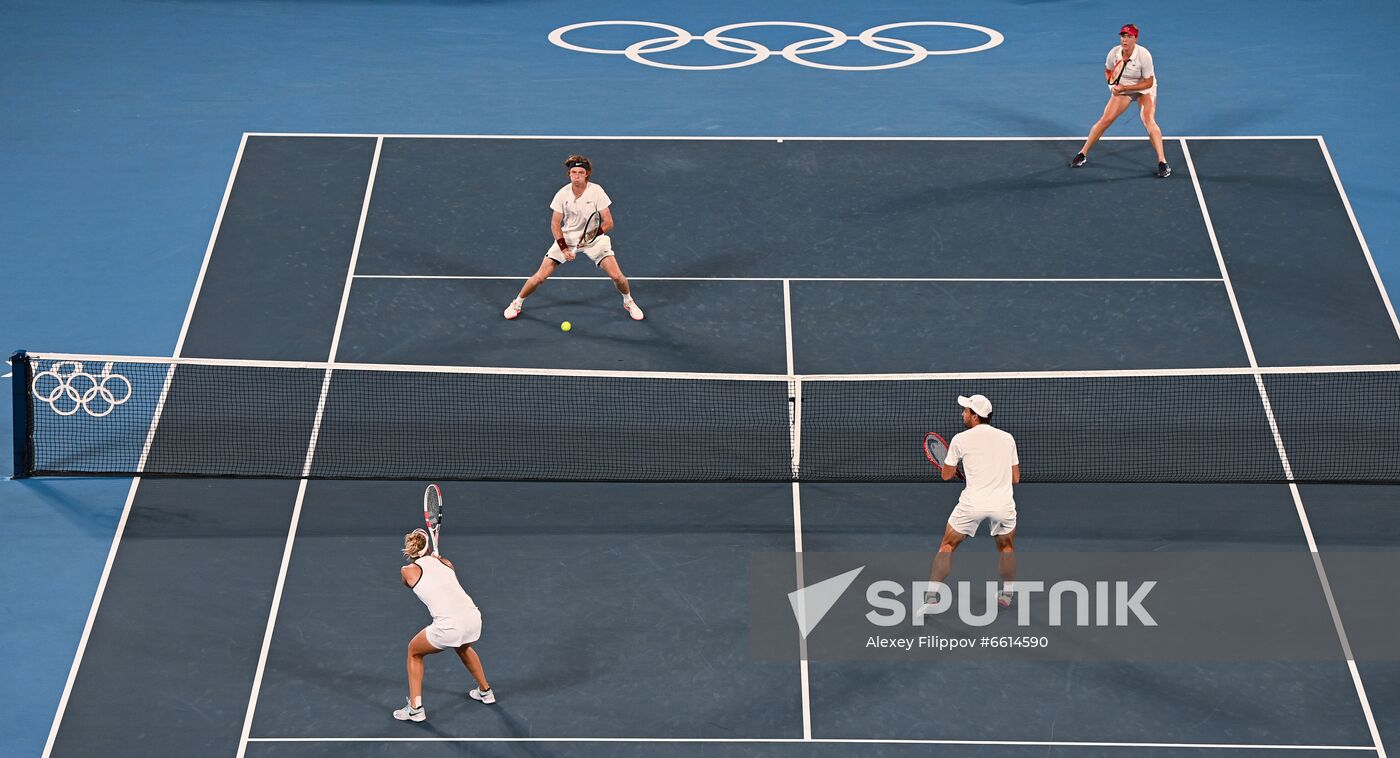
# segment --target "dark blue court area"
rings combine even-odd
[[[1400,339],[1317,138],[1169,138],[1170,180],[1152,177],[1142,139],[1105,140],[1082,171],[1064,168],[1075,143],[1053,139],[573,139],[245,134],[178,357],[262,361],[794,375],[1262,368],[1400,364]],[[479,653],[500,700],[488,707],[467,698],[472,679],[450,653],[427,658],[423,724],[392,719],[405,694],[404,647],[429,617],[399,579],[401,535],[419,524],[421,482],[298,478],[315,436],[299,436],[283,479],[138,479],[51,746],[51,756],[889,756],[1112,758],[1327,758],[1400,752],[1400,663],[1344,658],[1339,637],[1307,661],[840,662],[759,660],[750,654],[749,563],[754,554],[793,553],[792,589],[798,589],[799,553],[933,551],[960,488],[937,484],[446,481],[443,549],[484,614]],[[1022,554],[1112,552],[1336,553],[1396,548],[1398,486],[1049,483],[1017,488]],[[507,322],[503,310],[550,244],[549,207],[570,153],[586,153],[614,204],[613,247],[647,319],[630,321],[611,282],[583,257],[564,266]],[[1308,442],[1288,438],[1304,409],[1279,407],[1251,421],[1256,451],[1272,465],[1281,447],[1307,472]],[[288,415],[352,414],[316,378],[288,391]],[[621,428],[586,448],[536,451],[608,470]],[[156,426],[150,462],[202,444]],[[1218,453],[1207,419],[1184,459],[1205,468]],[[1324,608],[1333,588],[1323,574],[1296,589],[1300,605]],[[1395,599],[1358,596],[1336,587],[1337,619]],[[1069,451],[1023,446],[1022,469],[1053,468]],[[366,412],[409,413],[369,384],[357,401]],[[539,398],[562,425],[589,421],[568,398]],[[369,467],[392,445],[373,438],[343,441]],[[1101,221],[1128,196],[1136,219],[1130,234]],[[183,385],[161,402],[198,404],[199,387]],[[993,550],[985,533],[961,548],[976,555]],[[271,415],[279,409],[246,407],[229,417]],[[489,459],[490,436],[464,446]],[[1259,394],[1304,379],[1270,378]],[[694,455],[723,459],[722,440]],[[1249,587],[1238,587],[1240,604],[1261,603]],[[446,420],[441,437],[470,433]],[[685,450],[685,435],[655,442]]]

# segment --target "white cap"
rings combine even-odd
[[[971,409],[976,414],[981,417],[986,418],[990,416],[992,412],[992,405],[989,399],[982,395],[978,394],[970,397],[958,396],[958,404],[963,407]]]

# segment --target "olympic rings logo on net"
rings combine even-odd
[[[81,361],[57,361],[51,367],[36,374],[32,382],[32,392],[38,400],[48,403],[54,412],[61,416],[71,416],[82,410],[92,417],[99,418],[110,414],[116,407],[128,401],[132,393],[131,381],[124,376],[112,372],[113,362],[106,362],[100,374],[95,375],[86,372]]]
[[[714,70],[738,68],[760,63],[776,53],[791,62],[813,68],[843,71],[872,71],[899,68],[919,63],[931,55],[957,55],[981,52],[998,46],[1004,42],[1004,36],[994,29],[967,23],[936,21],[915,21],[894,23],[871,27],[853,38],[871,49],[906,55],[903,59],[887,64],[860,66],[851,66],[821,63],[806,59],[806,55],[828,51],[846,44],[853,37],[833,27],[808,22],[776,21],[741,22],[713,28],[698,37],[677,26],[657,22],[612,20],[583,22],[560,27],[548,35],[549,40],[559,47],[579,52],[625,56],[634,62],[653,67],[677,70]],[[973,30],[987,36],[987,42],[973,47],[945,50],[931,50],[914,42],[880,35],[885,32],[906,27],[950,27]],[[635,26],[661,29],[671,34],[635,42],[623,49],[607,49],[587,47],[566,42],[563,36],[575,30],[601,26]],[[751,56],[737,62],[709,65],[680,65],[650,60],[646,56],[682,47],[699,38],[712,48]],[[804,28],[818,31],[826,35],[793,42],[777,52],[757,42],[726,34],[738,29],[775,26]]]

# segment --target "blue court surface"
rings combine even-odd
[[[10,3],[8,125],[23,153],[2,170],[13,315],[8,348],[245,361],[774,375],[1203,370],[1400,364],[1400,327],[1384,283],[1400,277],[1400,204],[1392,193],[1395,66],[1375,36],[1400,30],[1390,3],[1347,7],[1180,4],[1125,11],[1109,4],[1005,2],[973,7],[627,4],[585,11],[562,3],[122,3],[120,8]],[[959,489],[930,483],[446,482],[445,550],[485,616],[478,650],[501,700],[489,708],[464,697],[472,681],[450,654],[427,658],[426,723],[393,720],[404,694],[403,647],[427,616],[397,578],[399,535],[416,525],[422,482],[300,478],[40,478],[0,482],[6,683],[0,691],[0,755],[964,756],[1245,756],[1303,758],[1400,754],[1400,662],[1346,659],[1345,624],[1376,602],[1318,574],[1296,591],[1338,634],[1312,661],[855,662],[759,659],[750,654],[749,559],[756,554],[931,551]],[[1331,554],[1393,551],[1400,542],[1400,485],[1102,483],[1018,486],[1023,554],[1143,551]],[[500,314],[549,244],[547,207],[569,153],[588,154],[615,205],[614,249],[647,319],[630,321],[612,284],[583,258],[562,267],[509,323]],[[1076,171],[1065,167],[1101,108],[1100,59],[1124,19],[1139,22],[1161,68],[1169,179],[1159,179],[1134,109]],[[962,23],[882,32],[911,41],[842,52],[789,47],[822,31],[760,24],[723,33],[730,50],[699,49],[702,30],[772,18],[849,30],[922,19]],[[1272,62],[1268,86],[1238,93],[1211,80],[1241,45]],[[1365,79],[1378,91],[1358,99],[1356,73],[1337,59],[1358,28],[1366,54],[1384,59]],[[697,31],[689,47],[636,46],[664,22]],[[150,461],[186,453],[200,442],[155,435]],[[539,452],[605,461],[611,442],[600,431],[597,449]],[[775,51],[743,68],[680,70],[736,62],[759,49]],[[1049,450],[1021,450],[1023,469],[1049,465]],[[292,403],[243,413],[292,417],[306,409]],[[317,436],[292,445],[313,472]],[[595,83],[606,109],[578,96],[579,82]],[[975,48],[971,53],[923,56],[898,50]],[[1400,455],[1400,432],[1370,447]],[[1276,408],[1283,437],[1298,409]],[[605,18],[636,23],[562,28]],[[961,549],[989,553],[985,536]]]

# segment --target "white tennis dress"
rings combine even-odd
[[[434,556],[424,556],[413,561],[421,570],[421,576],[412,588],[415,594],[427,607],[433,618],[433,623],[425,628],[427,641],[438,649],[456,648],[476,641],[480,638],[482,623],[480,611],[458,581],[455,572]]]

